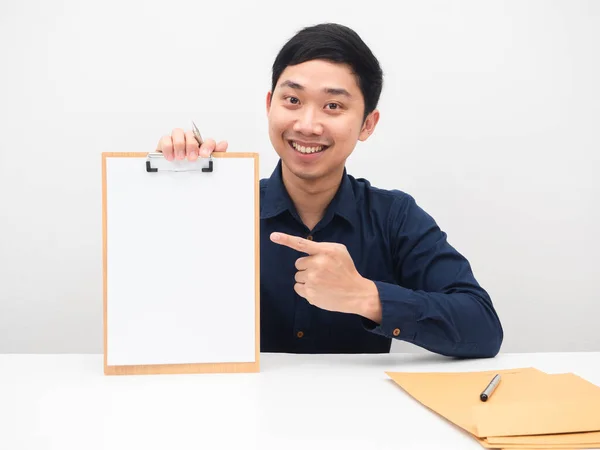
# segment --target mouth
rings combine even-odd
[[[303,155],[311,155],[321,153],[330,147],[326,145],[319,145],[315,143],[307,144],[309,143],[302,143],[292,140],[288,140],[287,142],[294,151]]]

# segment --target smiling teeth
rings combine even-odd
[[[324,147],[323,146],[311,147],[305,147],[300,145],[293,141],[292,142],[292,146],[297,150],[302,153],[308,154],[317,152],[322,151]]]

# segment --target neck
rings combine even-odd
[[[311,230],[323,217],[326,209],[335,195],[340,185],[343,172],[343,168],[317,180],[303,179],[293,174],[284,164],[282,167],[282,177],[284,185],[304,224]]]

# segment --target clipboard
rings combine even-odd
[[[104,374],[110,375],[259,372],[260,363],[260,302],[259,157],[257,153],[220,152],[194,161],[168,161],[159,153],[121,152],[103,152],[102,157],[103,288]]]

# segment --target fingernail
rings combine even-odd
[[[271,235],[273,241],[279,241],[280,239],[280,234],[276,233],[273,233],[272,236]]]
[[[210,156],[209,155],[208,149],[207,151],[206,149],[202,151],[202,156],[206,157]]]

